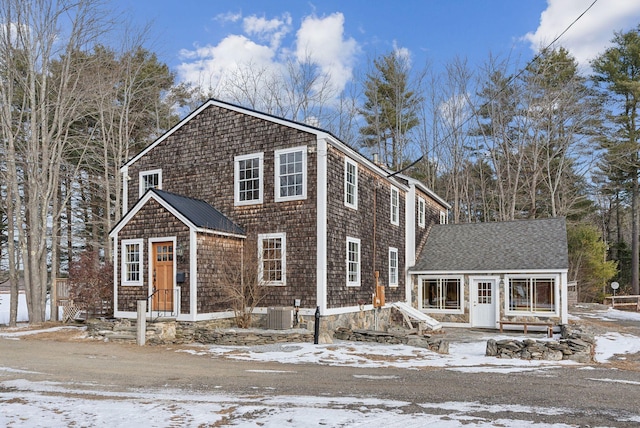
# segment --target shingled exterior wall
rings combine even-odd
[[[391,186],[389,182],[362,165],[358,165],[358,209],[346,207],[344,202],[345,170],[345,155],[330,146],[328,151],[327,218],[328,239],[327,252],[328,308],[356,306],[361,302],[370,305],[375,287],[374,271],[379,271],[379,284],[385,286],[386,301],[404,300],[405,288],[404,279],[405,253],[405,192],[397,186],[400,196],[399,207],[399,226],[390,223],[390,198]],[[348,287],[346,260],[347,237],[361,239],[361,287]],[[389,287],[389,247],[397,248],[399,261],[398,286]]]
[[[139,197],[139,172],[162,169],[162,189],[171,192],[206,201],[244,229],[247,235],[247,243],[256,248],[257,235],[263,233],[286,233],[286,286],[272,286],[263,302],[264,306],[292,306],[294,299],[301,299],[302,307],[316,307],[316,176],[316,163],[315,150],[308,149],[316,146],[316,136],[294,128],[216,106],[211,105],[192,118],[129,167],[129,209]],[[307,179],[306,200],[275,202],[274,188],[275,176],[274,150],[305,146],[307,151]],[[251,154],[263,152],[263,186],[264,192],[262,204],[234,206],[234,160],[236,156]]]
[[[155,200],[151,199],[145,206],[141,208],[123,228],[118,235],[117,247],[119,252],[118,256],[117,297],[117,311],[136,312],[137,300],[146,300],[151,294],[151,288],[148,280],[149,276],[149,255],[150,247],[148,239],[162,237],[176,237],[176,245],[180,244],[184,249],[184,257],[176,258],[176,272],[186,272],[188,278],[189,262],[189,228],[163,207]],[[142,286],[125,286],[121,285],[122,251],[122,241],[127,239],[143,239],[142,252]],[[190,313],[189,300],[189,288],[181,283],[181,313]]]

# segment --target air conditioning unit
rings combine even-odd
[[[267,309],[267,329],[281,330],[286,329],[290,329],[293,327],[294,313],[294,309],[291,307],[271,307]]]

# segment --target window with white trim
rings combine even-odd
[[[463,313],[463,305],[462,301],[463,295],[463,282],[461,277],[457,276],[447,276],[437,277],[421,277],[421,287],[422,309],[433,312],[454,313]]]
[[[306,161],[307,151],[306,146],[289,149],[277,150],[274,152],[275,156],[275,202],[291,200],[306,199],[306,180],[307,168]]]
[[[426,202],[424,198],[420,197],[418,197],[418,226],[422,228],[424,228],[426,224]]]
[[[390,218],[391,224],[399,225],[399,190],[391,185],[390,198]]]
[[[141,171],[139,174],[139,197],[141,197],[148,189],[153,188],[158,189],[162,189],[162,169],[155,169],[157,170]]]
[[[286,285],[286,233],[274,233],[272,234],[260,234],[258,235],[259,283],[266,285]]]
[[[142,265],[143,255],[143,239],[132,239],[130,240],[122,240],[121,245],[121,261],[122,285],[142,285],[143,271]]]
[[[361,270],[361,244],[359,239],[347,237],[346,248],[346,253],[347,255],[346,260],[347,282],[347,286],[360,286]]]
[[[447,224],[448,216],[447,218],[447,213],[443,211],[441,211],[440,214],[440,224]]]
[[[555,277],[512,277],[508,279],[506,292],[508,300],[507,305],[509,311],[517,313],[542,313],[547,314],[556,312],[556,293],[557,281]]]
[[[389,287],[398,286],[398,248],[389,247]]]
[[[263,153],[257,153],[248,155],[236,156],[234,162],[234,195],[235,205],[242,205],[261,204],[263,201]]]
[[[345,205],[351,208],[357,209],[358,205],[358,183],[357,179],[358,175],[358,171],[357,164],[349,159],[345,159]]]

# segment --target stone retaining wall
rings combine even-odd
[[[494,356],[500,358],[516,358],[528,360],[550,360],[555,361],[566,360],[570,360],[582,363],[588,363],[592,362],[595,348],[595,340],[593,336],[574,330],[568,326],[562,326],[561,340],[534,340],[530,339],[520,340],[511,339],[495,340],[491,339],[487,341],[486,356]]]
[[[353,330],[342,327],[336,330],[334,336],[336,339],[362,342],[371,342],[393,344],[401,344],[428,349],[441,354],[449,354],[449,342],[441,338],[436,338],[429,336],[424,336],[408,333],[405,331],[389,332],[385,332],[366,330]]]

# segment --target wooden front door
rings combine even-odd
[[[152,244],[153,266],[153,282],[154,292],[152,302],[152,310],[159,311],[173,311],[173,288],[174,276],[173,272],[174,258],[173,242],[158,242]]]

